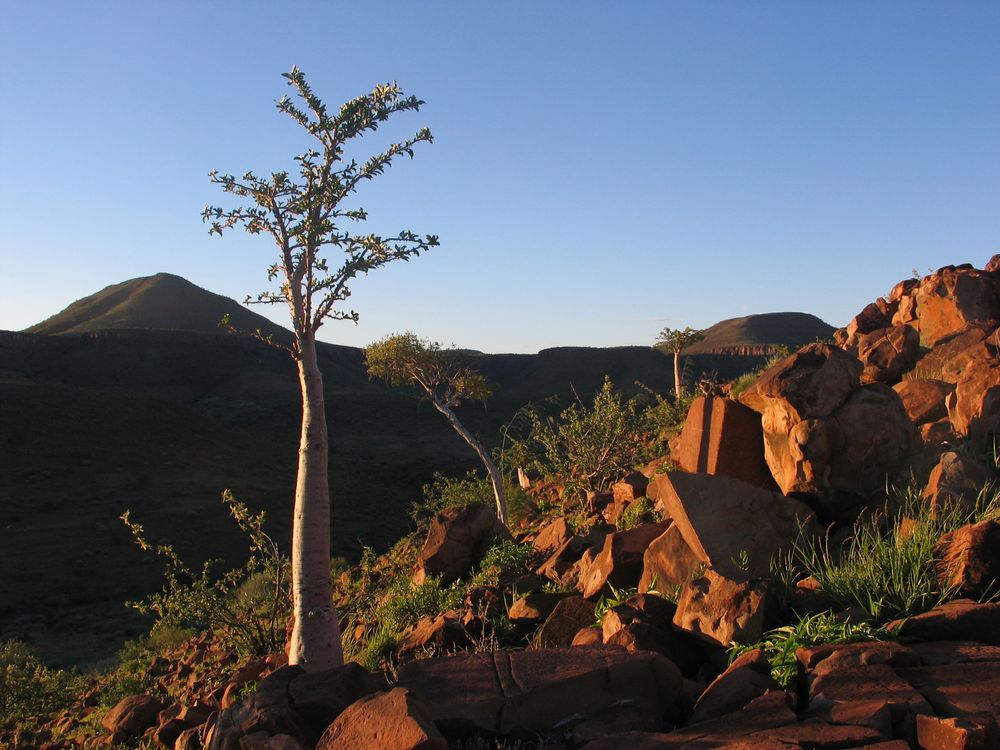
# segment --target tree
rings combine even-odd
[[[442,349],[439,343],[419,339],[415,334],[408,332],[403,334],[391,335],[366,347],[366,359],[369,376],[383,379],[396,386],[406,384],[418,387],[437,410],[445,416],[451,426],[477,454],[489,473],[494,492],[498,517],[504,525],[508,525],[508,515],[501,474],[489,453],[455,415],[454,409],[466,400],[484,401],[493,393],[493,385],[482,375],[473,370],[461,352],[453,349]]]
[[[673,353],[674,357],[674,372],[675,394],[679,399],[683,386],[681,377],[680,358],[683,349],[703,339],[705,334],[703,330],[693,329],[687,326],[683,330],[666,327],[657,335],[655,346],[665,349]]]
[[[245,303],[288,304],[295,338],[287,348],[297,365],[302,401],[302,420],[293,518],[292,553],[293,629],[288,660],[314,672],[344,663],[337,616],[333,603],[330,570],[330,496],[328,482],[328,439],[322,375],[317,362],[316,333],[326,319],[358,321],[358,313],[337,306],[349,298],[352,280],[394,260],[406,260],[438,244],[438,237],[403,230],[393,237],[354,233],[346,227],[369,218],[364,208],[344,206],[361,184],[381,174],[400,155],[412,156],[415,144],[433,140],[427,128],[362,162],[344,156],[347,143],[375,130],[393,114],[418,109],[424,102],[403,93],[396,83],[380,84],[370,93],[347,102],[332,115],[309,86],[303,73],[295,67],[284,75],[298,102],[283,96],[277,103],[278,110],[294,119],[315,141],[312,147],[295,157],[294,177],[284,170],[262,178],[249,171],[240,178],[212,171],[209,178],[225,192],[245,200],[238,208],[205,207],[202,217],[214,235],[239,226],[252,235],[268,234],[278,247],[278,260],[268,268],[268,281],[280,280],[279,291],[264,291]]]

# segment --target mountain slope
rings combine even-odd
[[[721,321],[705,330],[705,339],[685,349],[686,354],[728,353],[765,354],[777,346],[786,346],[793,349],[816,340],[831,337],[835,329],[820,319],[810,314],[797,312],[780,312],[753,315]]]
[[[28,333],[49,334],[89,333],[99,330],[126,329],[153,329],[190,331],[204,333],[219,333],[219,321],[228,314],[232,325],[241,330],[252,331],[256,329],[283,339],[289,336],[289,332],[259,315],[248,310],[231,299],[205,290],[178,276],[166,273],[159,273],[153,276],[137,278],[109,286],[94,294],[76,301],[57,314],[27,329]]]

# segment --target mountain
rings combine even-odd
[[[783,346],[794,349],[818,339],[829,339],[836,329],[813,315],[797,312],[778,312],[753,315],[721,321],[705,330],[705,338],[685,349],[684,354],[748,354],[765,355],[773,354],[777,347]]]
[[[107,287],[94,294],[76,301],[57,314],[29,328],[25,332],[51,335],[94,332],[100,330],[152,329],[188,331],[203,333],[220,333],[219,323],[227,314],[231,325],[240,330],[251,331],[257,330],[286,340],[291,333],[229,298],[205,290],[178,276],[166,272],[151,276],[133,279]]]

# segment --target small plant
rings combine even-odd
[[[449,477],[439,473],[433,474],[432,481],[422,487],[423,501],[413,505],[410,513],[411,517],[420,529],[425,528],[436,515],[447,508],[462,507],[476,503],[489,504],[493,503],[494,491],[490,479],[473,470],[460,477]],[[504,493],[510,518],[516,520],[523,515],[528,498],[518,485],[504,482]]]
[[[479,566],[479,570],[471,581],[470,586],[499,586],[503,580],[528,571],[529,565],[534,558],[535,551],[531,544],[525,543],[520,544],[512,540],[505,540],[491,547],[484,556]]]
[[[741,654],[754,649],[762,649],[771,666],[772,677],[786,689],[792,686],[797,674],[796,652],[799,648],[825,644],[836,644],[869,641],[885,640],[888,636],[886,632],[866,622],[856,623],[839,620],[831,613],[827,612],[801,618],[795,623],[768,631],[760,642],[750,645],[732,644],[729,649],[730,663]]]
[[[858,524],[850,544],[842,554],[835,554],[826,543],[802,543],[794,548],[794,563],[802,574],[814,577],[822,590],[839,608],[862,607],[878,625],[920,613],[940,605],[957,595],[954,587],[941,584],[935,566],[933,551],[941,536],[966,524],[1000,517],[1000,492],[985,487],[971,509],[955,503],[934,508],[923,499],[918,488],[912,486],[898,493],[884,511]]]
[[[611,592],[610,596],[602,595],[599,599],[595,607],[595,625],[601,627],[605,614],[610,610],[625,602],[628,598],[637,594],[637,587],[619,589],[609,583],[608,586]]]
[[[656,519],[659,515],[655,509],[652,501],[645,497],[640,497],[627,506],[616,521],[616,526],[619,531],[627,530],[635,528],[646,521],[647,517]]]
[[[18,744],[11,739],[15,733],[35,729],[41,722],[41,718],[53,714],[70,706],[76,696],[87,684],[86,678],[74,672],[49,668],[43,665],[23,642],[10,640],[0,644],[0,745],[5,745],[9,739],[12,747]]]
[[[174,548],[168,544],[153,545],[147,540],[144,529],[127,511],[120,517],[132,533],[136,544],[143,550],[151,550],[166,560],[165,583],[162,590],[144,600],[126,603],[143,614],[150,613],[156,616],[155,628],[208,628],[227,632],[239,656],[246,658],[274,653],[282,648],[290,598],[288,586],[287,566],[276,544],[263,530],[265,513],[253,514],[227,490],[223,494],[223,501],[233,519],[249,539],[249,557],[244,566],[216,574],[218,560],[208,560],[197,574],[183,562]]]

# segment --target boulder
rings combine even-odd
[[[545,620],[552,612],[561,600],[574,594],[564,592],[543,592],[539,591],[519,598],[512,604],[508,613],[508,617],[512,622],[535,623]]]
[[[416,654],[441,654],[457,648],[469,646],[469,638],[459,613],[452,611],[433,616],[427,615],[423,616],[404,633],[397,648],[397,653],[401,658]]]
[[[996,476],[983,465],[963,453],[949,451],[942,453],[931,471],[923,495],[924,499],[934,508],[957,504],[971,510],[975,505],[977,498],[987,485],[996,483]]]
[[[676,627],[695,634],[711,645],[727,648],[734,642],[746,644],[754,643],[760,639],[764,630],[768,581],[761,578],[753,578],[739,571],[723,571],[708,567],[703,576],[687,584],[681,592],[673,622]]]
[[[579,596],[571,596],[559,601],[543,624],[538,630],[535,637],[538,647],[542,648],[570,646],[574,642],[576,634],[583,628],[594,624],[596,604]]]
[[[315,742],[332,721],[345,709],[354,702],[370,694],[387,690],[389,686],[383,673],[372,673],[355,662],[350,662],[341,666],[326,670],[297,675],[288,685],[288,694],[298,713],[302,718],[307,730],[306,738],[311,742]]]
[[[682,471],[722,475],[741,480],[770,490],[777,489],[764,457],[764,444],[760,416],[751,409],[734,400],[716,397],[697,397],[692,403],[687,415],[674,458]]]
[[[957,379],[955,391],[949,396],[947,402],[949,419],[958,433],[967,436],[976,444],[982,447],[992,447],[991,438],[1000,432],[1000,360],[977,361],[970,364]]]
[[[677,525],[672,523],[665,532],[651,541],[643,555],[643,568],[638,587],[639,594],[654,591],[664,595],[671,595],[690,580],[692,573],[702,562],[686,543]]]
[[[693,724],[723,716],[741,709],[752,701],[770,691],[781,691],[781,686],[771,678],[770,664],[760,649],[754,649],[741,655],[703,691],[687,720],[686,724]]]
[[[676,716],[676,704],[681,688],[681,677],[676,667],[660,654],[626,652],[618,649],[580,647],[515,651],[502,651],[411,662],[400,669],[398,684],[423,697],[434,723],[447,735],[486,733],[503,737],[522,737],[548,734],[558,728],[560,734],[573,736],[575,727],[599,719],[615,709],[629,708],[630,724],[617,729],[659,730]]]
[[[837,409],[828,421],[839,440],[827,459],[829,487],[842,492],[865,496],[884,489],[887,476],[892,477],[919,448],[921,443],[919,434],[910,420],[897,393],[884,384],[876,383],[857,389],[841,407]]]
[[[680,472],[670,472],[656,477],[661,499],[681,537],[698,561],[721,570],[735,570],[742,558],[746,558],[745,565],[753,576],[768,575],[770,561],[777,552],[793,544],[803,529],[810,534],[812,514],[808,507],[798,501],[737,480],[724,477]]]
[[[1000,318],[1000,281],[993,274],[977,270],[969,266],[947,266],[922,279],[913,295],[916,307],[916,324],[919,330],[921,343],[926,346],[932,346],[939,341],[972,323],[993,321]]]
[[[302,737],[311,734],[308,724],[295,707],[290,694],[290,685],[294,679],[306,673],[303,668],[297,665],[280,667],[262,679],[253,695],[246,701],[221,711],[218,715],[206,741],[207,750],[240,750],[242,737],[263,731],[269,735],[285,734],[295,737]]]
[[[920,748],[928,750],[984,750],[1000,747],[1000,733],[995,722],[983,717],[961,718],[943,718],[936,716],[919,715],[916,720],[917,743]]]
[[[627,505],[645,495],[646,488],[649,482],[648,478],[638,471],[633,471],[620,481],[612,485],[611,490],[614,502],[621,505]]]
[[[934,550],[934,556],[938,572],[938,578],[943,587],[953,587],[960,596],[975,598],[986,596],[1000,591],[1000,523],[988,519],[979,523],[967,525],[942,536]]]
[[[962,640],[978,642],[990,645],[1000,646],[1000,603],[979,603],[966,599],[958,599],[944,604],[927,612],[890,623],[886,626],[897,638],[928,641],[941,640]]]
[[[857,343],[857,355],[864,367],[861,376],[861,383],[883,382],[891,385],[900,381],[903,374],[915,365],[920,352],[919,333],[910,325],[898,325],[893,327],[880,328],[860,336]]]
[[[490,547],[499,541],[510,539],[510,534],[497,517],[492,507],[482,503],[474,503],[466,506],[447,508],[435,517],[431,524],[425,542],[419,555],[414,577],[415,582],[422,583],[429,575],[440,575],[444,581],[453,581],[465,576],[482,558]]]
[[[908,417],[916,426],[938,421],[947,417],[946,398],[954,390],[955,386],[942,380],[926,379],[912,379],[899,382],[893,388],[899,396]]]
[[[825,418],[844,402],[853,390],[859,387],[863,366],[857,359],[839,348],[825,344],[812,344],[804,347],[766,370],[753,385],[740,395],[740,402],[761,414],[768,411],[775,411],[774,422],[784,422],[791,425],[806,419]]]
[[[991,361],[996,359],[998,343],[996,327],[987,325],[970,325],[957,332],[937,342],[919,361],[913,373],[922,378],[932,378],[954,383],[971,363],[978,361]]]
[[[889,299],[880,298],[869,304],[857,315],[851,320],[843,331],[843,348],[851,348],[857,345],[858,339],[864,335],[890,326],[892,318],[898,306],[898,299],[893,299],[890,295]]]
[[[586,599],[592,597],[606,590],[609,584],[619,588],[635,586],[641,576],[644,552],[651,542],[665,531],[670,522],[644,524],[629,530],[608,534],[601,548],[591,548],[585,552],[578,563],[579,573],[577,587]]]
[[[411,691],[404,688],[396,688],[388,692],[366,697],[352,704],[328,727],[316,746],[316,750],[448,750],[448,744],[433,722],[429,708]]]
[[[142,694],[127,697],[121,700],[105,714],[101,721],[101,725],[108,733],[117,738],[126,738],[138,735],[157,724],[158,715],[165,707],[160,701],[150,695]]]
[[[598,646],[603,644],[602,628],[595,626],[581,628],[574,637],[570,645],[583,647],[588,646]]]
[[[564,516],[561,516],[542,525],[531,542],[535,549],[548,557],[572,538],[573,532]]]
[[[628,624],[639,622],[661,628],[669,629],[674,615],[677,609],[676,604],[661,597],[647,594],[636,594],[606,611],[601,623],[604,642]]]

